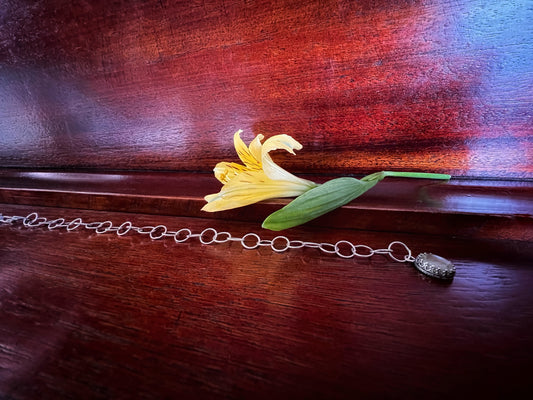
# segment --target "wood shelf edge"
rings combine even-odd
[[[453,180],[447,183],[412,179],[386,179],[364,195],[347,205],[309,223],[311,226],[384,231],[422,233],[426,234],[527,241],[533,241],[533,183],[514,181],[493,181]],[[124,172],[79,172],[0,170],[0,203],[55,207],[206,218],[221,219],[261,223],[265,217],[287,203],[289,199],[277,199],[263,202],[242,208],[218,213],[209,213],[201,211],[204,195],[218,191],[221,185],[210,175],[198,173]],[[317,182],[325,177],[316,177]]]

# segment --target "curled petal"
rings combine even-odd
[[[294,149],[299,150],[303,147],[298,141],[287,135],[283,134],[273,136],[265,141],[262,148],[262,156],[261,160],[265,174],[271,179],[276,180],[283,180],[306,185],[310,188],[317,186],[313,182],[299,178],[288,172],[276,164],[269,155],[269,152],[275,150],[282,149],[294,154]]]
[[[254,169],[261,169],[261,159],[255,157],[253,153],[240,138],[240,134],[243,130],[238,130],[234,135],[234,145],[237,153],[242,162],[248,167]],[[255,149],[257,146],[257,142],[259,142],[259,147],[260,145],[259,139],[254,145],[254,152],[256,151]]]
[[[249,146],[250,153],[251,153],[253,157],[257,160],[258,163],[261,163],[262,150],[262,146],[261,141],[262,141],[264,137],[262,134],[258,134],[252,141]]]
[[[246,167],[236,163],[219,162],[215,167],[213,171],[214,171],[215,176],[221,183],[225,184],[229,182],[229,181],[240,173],[246,170]]]

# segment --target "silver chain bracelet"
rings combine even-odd
[[[450,261],[430,253],[421,253],[415,258],[407,245],[400,241],[391,241],[387,248],[375,249],[363,244],[354,244],[346,240],[341,240],[334,243],[291,240],[285,236],[277,236],[270,240],[262,238],[255,233],[248,233],[241,237],[234,237],[228,232],[219,232],[213,228],[207,228],[198,233],[194,233],[188,228],[182,228],[178,230],[171,230],[165,225],[147,226],[137,227],[128,220],[116,227],[110,220],[103,221],[85,222],[78,217],[68,222],[65,218],[49,219],[39,216],[35,211],[25,216],[8,216],[0,213],[0,224],[13,224],[21,222],[24,227],[28,228],[45,227],[51,230],[64,228],[69,232],[81,228],[93,231],[97,234],[114,233],[119,236],[123,236],[131,232],[147,236],[153,240],[172,238],[175,243],[182,243],[194,238],[198,239],[202,245],[220,244],[228,242],[239,242],[243,248],[250,250],[260,247],[269,247],[275,252],[281,253],[290,249],[315,248],[327,254],[333,254],[346,260],[354,257],[367,258],[377,254],[387,255],[394,261],[402,263],[413,263],[418,270],[431,277],[446,280],[452,280],[455,274],[455,267]],[[404,255],[400,256],[401,251]]]

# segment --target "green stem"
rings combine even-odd
[[[363,181],[373,181],[375,180],[380,181],[386,177],[396,177],[417,178],[430,179],[447,180],[451,179],[451,176],[447,174],[427,173],[415,172],[409,172],[387,171],[381,171],[366,176],[361,179]]]
[[[419,178],[430,179],[448,180],[451,179],[451,176],[447,174],[428,173],[416,172],[405,172],[387,171],[383,171],[384,177],[390,176],[395,177]]]

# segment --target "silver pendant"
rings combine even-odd
[[[452,262],[444,258],[434,254],[430,253],[420,253],[416,258],[414,262],[415,267],[421,272],[431,277],[444,280],[453,280],[455,273],[455,267]]]

